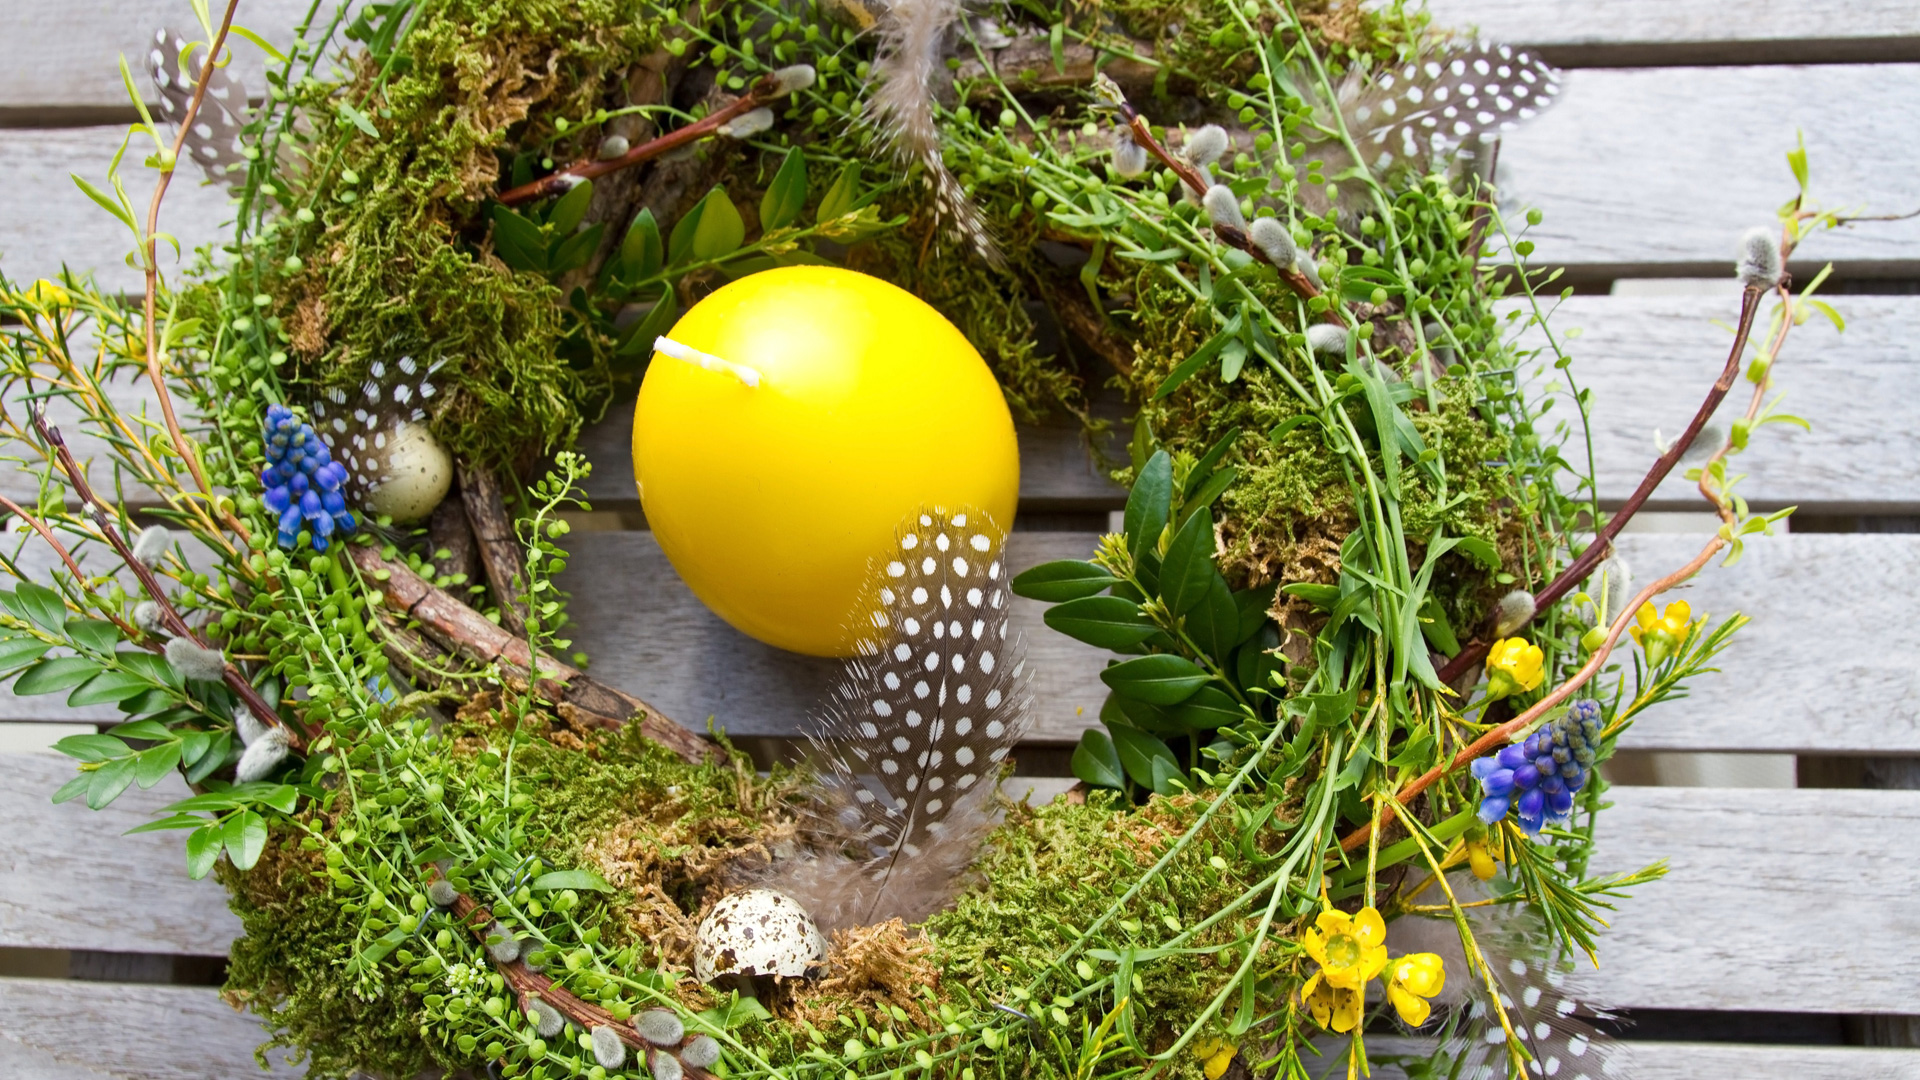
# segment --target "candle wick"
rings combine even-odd
[[[699,366],[707,370],[731,374],[747,387],[757,387],[762,380],[761,372],[751,367],[733,363],[717,356],[695,349],[665,336],[658,336],[653,343],[655,351],[670,357]]]

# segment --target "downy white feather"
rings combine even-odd
[[[980,513],[931,510],[910,518],[869,588],[865,637],[828,696],[812,740],[823,764],[813,812],[803,828],[806,850],[773,866],[764,884],[798,900],[824,932],[900,918],[913,922],[943,907],[957,892],[994,817],[993,800],[1002,762],[1026,725],[1030,695],[1021,640],[1009,630],[1010,596],[1003,533]]]

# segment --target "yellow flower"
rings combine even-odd
[[[1480,880],[1489,880],[1495,876],[1497,858],[1490,849],[1484,837],[1467,840],[1465,847],[1472,873]]]
[[[1232,1043],[1216,1038],[1205,1038],[1195,1042],[1194,1055],[1201,1060],[1203,1072],[1207,1080],[1218,1080],[1227,1070],[1235,1056],[1236,1048]]]
[[[1314,926],[1308,929],[1302,943],[1309,955],[1319,964],[1327,982],[1336,988],[1357,990],[1380,973],[1386,965],[1387,957],[1384,941],[1386,930],[1384,921],[1375,908],[1367,907],[1352,915],[1333,909],[1323,910],[1317,918]]]
[[[1323,971],[1314,973],[1302,989],[1302,998],[1316,1022],[1322,1027],[1337,1033],[1345,1033],[1358,1026],[1363,996],[1361,990],[1336,987],[1325,978]]]
[[[1431,1009],[1428,1000],[1444,990],[1445,975],[1442,957],[1432,953],[1417,953],[1404,956],[1395,961],[1387,988],[1387,996],[1402,1020],[1412,1027],[1419,1027],[1428,1019]]]
[[[20,294],[21,298],[47,311],[52,311],[72,305],[71,297],[61,286],[47,279],[37,279],[27,290]]]
[[[1489,686],[1487,697],[1490,702],[1519,692],[1535,690],[1543,680],[1543,652],[1539,647],[1519,638],[1505,638],[1496,642],[1489,651],[1487,665]]]
[[[1645,647],[1650,665],[1658,665],[1687,639],[1691,629],[1691,608],[1685,600],[1677,600],[1667,606],[1664,613],[1657,614],[1652,602],[1643,604],[1636,614],[1636,625],[1630,627],[1629,632],[1635,641]]]

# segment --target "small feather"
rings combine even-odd
[[[1022,642],[1010,630],[1011,599],[1001,531],[977,513],[932,511],[909,518],[867,592],[865,637],[830,693],[812,740],[824,761],[810,850],[773,868],[768,886],[793,896],[825,931],[899,918],[914,922],[945,905],[958,888],[992,819],[992,800],[1002,762],[1024,729],[1029,701]]]
[[[373,360],[357,395],[340,386],[326,387],[309,407],[315,429],[324,437],[348,475],[342,489],[349,506],[365,506],[374,490],[392,479],[386,447],[400,425],[428,418],[423,405],[437,394],[435,378],[444,361],[424,364],[405,354],[390,366],[383,360]]]
[[[215,67],[208,76],[206,88],[193,125],[183,145],[187,155],[197,162],[211,181],[225,184],[233,191],[245,185],[248,167],[242,135],[250,110],[245,86],[229,74],[229,67]],[[188,38],[168,28],[155,32],[148,56],[148,72],[160,95],[161,117],[178,125],[190,108],[196,80],[205,64],[205,47],[196,47],[183,66],[181,57],[191,43]]]

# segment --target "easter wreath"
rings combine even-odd
[[[1430,1073],[1599,1071],[1607,1050],[1570,975],[1615,897],[1662,872],[1588,873],[1605,761],[1623,729],[1710,666],[1739,625],[1652,600],[1777,518],[1749,514],[1726,464],[1777,411],[1769,368],[1808,299],[1788,292],[1781,261],[1807,231],[1839,221],[1795,203],[1741,243],[1742,307],[1723,375],[1626,505],[1603,514],[1582,444],[1587,405],[1545,320],[1554,300],[1488,186],[1494,134],[1551,103],[1555,74],[1523,53],[1437,34],[1414,12],[1275,0],[1024,1],[980,15],[934,0],[669,5],[652,0],[406,0],[311,12],[284,51],[204,8],[196,36],[159,35],[150,64],[168,109],[136,126],[159,188],[144,207],[127,194],[117,156],[104,182],[75,181],[134,236],[146,295],[127,304],[77,277],[0,285],[9,431],[42,481],[0,597],[0,655],[15,692],[118,705],[127,721],[59,744],[80,770],[54,797],[98,806],[178,771],[195,791],[145,828],[183,831],[190,873],[220,877],[242,922],[227,988],[320,1076],[484,1070],[502,1077],[1279,1075],[1365,1071],[1369,1056],[1425,1057]],[[927,506],[893,540],[925,565],[875,550],[880,610],[829,703],[816,758],[767,770],[565,662],[564,542],[587,464],[570,449],[582,425],[657,368],[753,386],[760,370],[675,335],[686,310],[744,284],[836,266],[894,282],[940,311],[985,355],[1008,408],[1023,419],[1065,411],[1100,436],[1091,389],[1110,382],[1133,406],[1124,523],[1088,558],[1002,571],[1004,511]],[[894,786],[885,744],[997,774],[1028,694],[1006,630],[1007,591],[1048,605],[1047,630],[1120,654],[1102,674],[1113,695],[1072,756],[1076,792],[1035,808]],[[880,729],[893,640],[946,631],[901,614],[952,541],[955,589],[985,615],[953,657],[977,665],[981,716]],[[1637,586],[1609,543],[1744,374],[1752,402],[1695,474],[1724,527],[1690,562]],[[234,236],[182,283],[159,277],[159,208],[189,160],[236,195]],[[239,35],[270,55],[265,103],[249,111],[221,67]],[[147,377],[159,412],[122,409],[113,387]],[[1578,406],[1553,427],[1539,369]],[[1372,1040],[1396,1020],[1431,1042]]]

